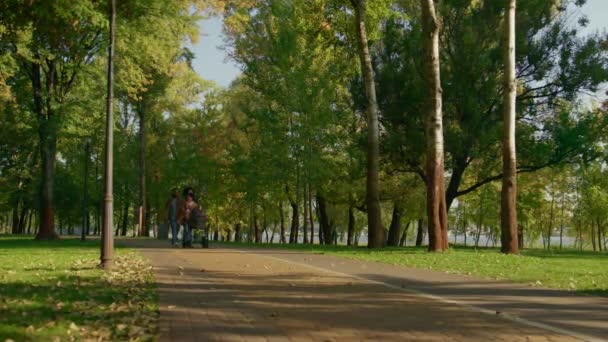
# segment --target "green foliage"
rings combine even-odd
[[[606,122],[605,115],[588,111],[576,104],[584,92],[593,92],[608,78],[608,57],[602,43],[606,37],[599,35],[581,37],[568,21],[567,7],[559,8],[552,2],[536,0],[522,2],[518,7],[517,52],[518,78],[518,126],[517,131],[518,169],[523,172],[583,159],[590,160],[598,156],[598,140],[605,136]],[[451,176],[447,189],[448,202],[498,177],[501,125],[501,77],[502,69],[500,33],[494,28],[502,26],[502,4],[490,1],[444,1],[438,9],[443,22],[441,52],[446,158],[446,167]],[[396,164],[404,165],[399,169],[423,174],[424,140],[421,109],[424,104],[421,56],[422,47],[419,15],[411,15],[410,20],[393,19],[387,20],[383,42],[375,47],[379,104],[383,113],[383,124],[387,129],[384,145]],[[461,186],[471,164],[489,171],[484,177],[466,186]],[[417,13],[415,2],[401,1],[401,10],[406,13]]]

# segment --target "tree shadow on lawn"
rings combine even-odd
[[[148,297],[151,292],[134,293],[129,285],[111,284],[96,276],[59,275],[46,277],[43,281],[33,283],[20,281],[0,283],[0,340],[10,339],[18,341],[23,340],[38,340],[51,339],[55,336],[65,336],[67,330],[75,330],[70,333],[77,336],[81,333],[85,336],[93,336],[94,332],[114,339],[128,339],[129,330],[119,331],[116,324],[124,324],[128,326],[136,322],[143,312],[156,316],[156,309],[146,304],[155,303],[155,298]],[[70,329],[71,322],[75,324],[77,328]],[[34,328],[27,329],[30,325]],[[154,333],[156,328],[152,326]]]

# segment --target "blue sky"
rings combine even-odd
[[[193,51],[196,57],[193,64],[194,68],[204,79],[211,80],[222,86],[226,87],[237,77],[240,72],[239,68],[233,61],[229,60],[223,48],[222,23],[220,18],[211,18],[200,22],[201,36],[198,42],[192,46]],[[587,0],[587,4],[582,8],[581,13],[589,18],[590,23],[585,33],[608,29],[608,0]]]

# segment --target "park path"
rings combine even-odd
[[[221,248],[204,249],[171,249],[165,242],[150,240],[127,240],[119,243],[140,249],[152,262],[160,295],[161,341],[546,341],[600,341],[608,335],[608,301],[602,298],[573,295],[565,292],[522,287],[430,271],[352,260],[326,255],[292,251]]]

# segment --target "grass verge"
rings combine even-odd
[[[573,250],[552,250],[528,249],[522,251],[521,255],[505,255],[493,248],[476,248],[453,247],[445,253],[429,253],[423,248],[410,247],[373,250],[363,247],[267,244],[227,243],[230,245],[242,247],[293,249],[315,253],[325,253],[348,258],[441,271],[447,273],[470,275],[488,279],[512,281],[529,285],[546,287],[608,297],[608,254]]]
[[[158,300],[151,267],[144,258],[131,249],[117,249],[115,257],[115,269],[109,273],[96,268],[99,261],[99,241],[82,242],[73,238],[55,241],[33,241],[31,237],[0,237],[0,341],[117,341],[124,340],[141,341],[156,340],[158,333]]]

